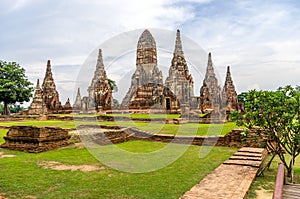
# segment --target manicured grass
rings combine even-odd
[[[278,163],[281,162],[279,158],[277,157],[275,157],[270,167],[270,169],[265,171],[263,176],[257,177],[251,186],[249,192],[247,196],[247,199],[253,199],[257,197],[256,190],[260,190],[263,189],[270,193],[273,193],[275,184],[278,166]],[[296,159],[295,166],[295,182],[298,184],[300,184],[300,158],[299,155]],[[289,182],[291,180],[288,178],[285,179]],[[271,157],[269,156],[267,160],[269,160]],[[269,161],[266,161],[266,162],[267,163]]]
[[[19,121],[7,122],[2,122],[1,121],[0,126],[10,126],[23,125],[27,126],[31,125],[34,126],[54,126],[64,128],[74,128],[75,126],[74,121],[69,121],[51,120],[40,121],[38,120],[27,120],[23,121]]]
[[[223,124],[199,124],[195,123],[181,124],[180,125],[176,124],[166,124],[155,122],[146,122],[124,121],[118,121],[114,122],[99,122],[99,124],[106,125],[132,126],[140,129],[146,131],[148,131],[154,134],[157,134],[190,135],[188,136],[197,135],[201,136],[206,135],[224,135],[231,131],[232,129],[237,128],[236,124],[234,122],[230,122]],[[77,121],[70,121],[50,120],[44,121],[24,120],[26,121],[8,122],[0,122],[0,126],[26,125],[41,126],[55,126],[63,128],[74,128],[81,124],[97,124],[97,122]]]
[[[199,158],[200,146],[190,146],[183,156],[168,166],[154,172],[135,174],[113,170],[97,161],[85,148],[75,149],[71,147],[37,154],[31,154],[0,149],[1,153],[18,155],[14,158],[3,158],[0,162],[0,193],[4,196],[10,198],[25,198],[30,196],[40,198],[142,198],[178,198],[182,195],[233,154],[238,149],[223,147],[213,147],[209,154],[203,158]],[[92,164],[103,168],[100,170],[91,172],[73,171],[60,171],[45,169],[37,165],[43,161],[57,161],[69,165]],[[157,143],[141,141],[133,141],[116,145],[125,150],[137,152],[147,152],[164,147],[166,143]]]
[[[223,124],[203,124],[191,123],[178,125],[176,124],[162,124],[151,122],[153,123],[136,123],[139,129],[143,130],[148,131],[155,134],[170,134],[177,135],[175,134],[182,135],[197,135],[201,136],[212,135],[224,135],[231,131],[233,129],[238,128],[234,122],[230,122]]]
[[[0,129],[0,144],[4,143],[4,139],[3,138],[6,134],[8,130],[9,129]]]

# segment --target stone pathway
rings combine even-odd
[[[242,148],[226,161],[211,173],[204,178],[200,183],[196,185],[189,191],[184,194],[180,199],[243,199],[246,195],[261,165],[267,154],[266,150],[258,148],[249,148],[246,147]]]

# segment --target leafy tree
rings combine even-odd
[[[4,106],[1,102],[0,104],[0,115],[3,114],[4,110]]]
[[[256,129],[257,134],[267,137],[267,146],[271,149],[273,156],[267,165],[264,169],[269,167],[274,157],[278,155],[287,170],[287,175],[291,177],[291,181],[294,182],[294,167],[295,159],[300,153],[300,87],[298,86],[294,88],[291,86],[287,86],[283,88],[278,88],[277,91],[259,91],[253,90],[248,92],[245,103],[245,109],[246,111],[245,116],[235,111],[231,117],[237,121],[237,125],[241,126],[241,125],[245,126],[249,129]],[[285,153],[291,157],[287,159]]]
[[[25,110],[25,108],[19,104],[13,104],[15,105],[10,105],[10,106],[9,108],[11,113],[17,113],[21,111],[21,110]],[[0,114],[3,114],[4,110],[4,106],[1,102],[0,104]]]
[[[118,88],[116,82],[114,80],[108,79],[108,84],[109,82],[110,88],[114,91],[112,92],[117,92],[118,90]]]
[[[25,110],[25,108],[19,104],[12,104],[14,105],[10,105],[10,112],[13,113],[17,113],[23,110]]]
[[[117,99],[113,99],[114,105],[119,105],[119,101]]]
[[[9,62],[1,61],[0,59],[0,102],[4,102],[4,115],[9,115],[10,113],[9,104],[13,104],[17,102],[21,103],[25,101],[29,101],[32,94],[33,88],[31,87],[32,83],[28,81],[27,77],[25,75],[25,69],[23,69],[20,65],[15,62]]]
[[[239,94],[238,95],[238,102],[243,103],[244,104],[246,100],[248,92],[247,94],[247,92],[243,92]]]

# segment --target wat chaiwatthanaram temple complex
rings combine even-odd
[[[113,89],[110,83],[110,79],[106,72],[102,55],[106,53],[99,49],[96,67],[89,87],[87,88],[88,96],[81,96],[79,87],[76,98],[72,106],[69,98],[63,106],[59,99],[59,94],[57,90],[51,69],[51,64],[48,60],[45,77],[41,86],[38,79],[31,105],[26,113],[32,115],[40,115],[58,113],[91,113],[124,112],[133,113],[137,112],[142,113],[156,112],[190,114],[188,113],[201,114],[207,113],[228,114],[235,110],[241,111],[242,106],[238,101],[237,93],[231,76],[230,67],[228,66],[224,84],[221,88],[215,75],[211,53],[208,54],[208,59],[205,77],[202,82],[194,82],[193,76],[189,71],[189,67],[185,56],[183,50],[181,38],[179,29],[174,35],[175,41],[175,48],[173,52],[173,57],[170,61],[170,65],[168,77],[164,80],[163,75],[157,64],[158,60],[156,44],[155,40],[151,33],[146,28],[137,41],[136,58],[136,67],[131,79],[131,84],[125,96],[120,104],[114,104],[113,95]],[[201,84],[200,92],[194,93],[194,84]]]

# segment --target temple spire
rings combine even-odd
[[[180,31],[181,30],[177,29],[176,38],[175,46],[174,55],[180,56],[184,57],[184,54],[182,48],[182,44],[180,35]]]
[[[45,114],[47,113],[47,109],[44,102],[43,101],[43,93],[40,87],[39,79],[37,79],[36,87],[33,99],[30,105],[28,110],[28,114],[33,115],[38,115]]]
[[[77,93],[77,98],[79,96],[81,99],[80,88],[78,88]]]
[[[76,109],[81,109],[82,104],[81,99],[80,88],[78,88],[77,93],[74,104],[73,103],[73,107],[76,111]]]
[[[46,72],[41,88],[43,93],[44,103],[45,103],[47,108],[50,109],[59,109],[61,106],[61,104],[59,100],[59,95],[56,89],[56,87],[51,69],[51,63],[49,59],[47,62],[47,67]]]
[[[37,79],[36,90],[39,89],[40,91],[40,86],[39,79]]]
[[[97,61],[96,70],[103,70],[104,72],[104,67],[102,54],[102,50],[100,48],[98,52],[98,57]]]
[[[224,87],[230,86],[234,88],[232,77],[231,78],[230,66],[227,66],[227,71],[226,76],[225,83]]]
[[[46,78],[48,79],[52,79],[53,74],[52,76],[51,63],[51,62],[49,59],[47,62],[46,72],[44,82]]]
[[[156,43],[152,35],[149,30],[145,29],[144,31],[139,38],[137,46],[137,52],[136,65],[155,64],[156,66],[157,62],[157,56]]]
[[[210,77],[214,77],[215,79],[215,75],[213,65],[212,59],[211,52],[209,52],[208,57],[208,59],[206,71],[205,79],[208,79]]]
[[[233,83],[232,76],[231,78],[230,66],[227,66],[227,70],[226,77],[223,89],[222,96],[222,103],[225,108],[226,106],[227,111],[231,111],[230,112],[234,110],[238,110],[239,109],[237,93],[235,89],[235,87]]]

